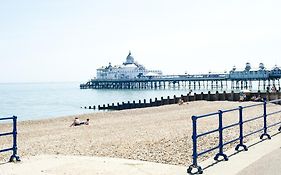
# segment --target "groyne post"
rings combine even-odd
[[[170,96],[167,96],[167,104],[170,104]]]
[[[200,100],[205,100],[204,97],[204,93],[202,91],[200,95]]]
[[[165,103],[164,99],[165,98],[161,97],[161,105],[164,105]]]
[[[227,97],[226,91],[223,91],[222,99],[220,99],[224,101],[228,98]]]
[[[230,100],[230,101],[234,101],[234,91],[231,91]]]
[[[209,91],[208,90],[207,101],[211,101],[211,92]]]

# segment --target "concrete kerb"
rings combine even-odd
[[[229,156],[229,161],[214,161],[213,157],[206,160],[198,164],[203,168],[203,174],[210,175],[221,175],[225,174],[230,175],[234,175],[246,168],[264,156],[279,148],[281,145],[281,136],[280,132],[279,132],[272,135],[272,139],[270,140],[266,140],[268,139],[261,140],[258,138],[253,140],[246,143],[249,149],[248,151],[238,151],[238,152],[233,148],[232,148],[224,153]]]

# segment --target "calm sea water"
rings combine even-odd
[[[160,98],[161,96],[165,97],[169,96],[185,94],[189,92],[187,89],[161,90],[109,90],[79,89],[79,83],[13,83],[11,84],[0,84],[0,117],[6,117],[16,115],[19,120],[30,120],[39,119],[78,114],[97,112],[93,110],[80,108],[82,107],[92,105],[100,105],[110,103],[124,102],[136,100],[136,101],[145,99],[149,100],[150,98],[154,99],[155,97]]]
[[[162,97],[166,98],[168,96],[172,97],[174,95],[180,96],[182,94],[186,94],[190,92],[189,89],[143,90],[136,89],[124,90],[94,89],[85,89],[81,90],[79,87],[79,83],[22,83],[0,84],[0,117],[7,117],[17,115],[19,120],[31,120],[56,117],[77,114],[96,112],[95,110],[80,108],[85,106],[89,106],[115,103],[119,102],[136,101],[146,99],[147,101],[151,98],[154,100],[157,96],[158,100]],[[198,93],[207,91],[207,90],[200,90],[192,91]]]

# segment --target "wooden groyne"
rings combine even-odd
[[[229,93],[224,92],[220,94],[217,90],[213,95],[209,90],[209,92],[204,94],[203,92],[202,92],[198,94],[195,93],[191,95],[190,93],[189,93],[185,95],[177,96],[175,95],[171,97],[169,96],[166,98],[161,97],[160,99],[156,98],[148,100],[144,99],[145,100],[132,101],[117,103],[106,104],[95,106],[87,106],[83,107],[86,109],[103,110],[120,110],[131,109],[140,108],[153,107],[172,104],[177,104],[181,101],[184,102],[188,102],[201,100],[212,101],[239,101],[240,99],[240,93],[236,93],[233,91]],[[258,91],[258,92],[245,93],[246,97],[245,101],[250,101],[253,96],[260,96],[261,98],[265,98],[268,100],[272,100],[279,99],[281,98],[281,94],[279,91],[273,92],[262,92]]]

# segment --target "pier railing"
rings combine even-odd
[[[16,162],[14,161],[20,161],[20,159],[18,155],[17,154],[17,116],[13,116],[13,117],[0,118],[0,121],[8,120],[12,120],[13,121],[12,126],[13,124],[13,130],[10,132],[0,133],[0,137],[12,135],[13,137],[13,143],[12,147],[8,148],[0,149],[0,153],[10,151],[12,151],[12,156],[11,154],[10,161]]]
[[[281,110],[275,111],[269,113],[267,109],[267,104],[270,103],[281,104],[281,99],[273,100],[267,102],[265,98],[264,101],[256,104],[245,106],[240,106],[236,108],[227,110],[219,110],[216,112],[202,115],[192,116],[193,132],[192,136],[193,146],[193,153],[192,155],[193,159],[193,163],[188,167],[187,172],[190,174],[203,174],[203,169],[198,164],[198,157],[213,151],[218,150],[217,154],[215,155],[214,160],[219,160],[219,157],[222,157],[226,161],[228,160],[228,156],[224,152],[224,146],[235,142],[239,142],[234,149],[237,151],[242,149],[247,152],[248,148],[243,141],[244,138],[259,132],[262,132],[260,139],[263,139],[265,136],[267,139],[271,139],[271,136],[267,133],[268,128],[281,124],[281,121],[268,125],[268,117],[275,114],[281,114]],[[198,138],[211,134],[218,132],[219,137],[218,138],[218,145],[212,148],[199,152],[198,147]],[[208,118],[210,117],[216,117],[218,120],[218,128],[213,130],[207,131],[202,133],[198,133],[197,128],[197,121],[203,118]],[[263,114],[259,116],[253,118],[247,119],[244,118],[244,109],[248,108],[252,108],[256,106],[262,106],[263,110]],[[246,123],[251,122],[262,118],[263,122],[263,127],[251,132],[247,133],[243,130],[243,125]],[[223,135],[223,130],[234,127],[239,125],[239,133],[237,133],[238,137],[232,140],[224,142],[225,137]],[[225,126],[223,124],[223,115],[233,111],[238,111],[238,122]],[[281,125],[278,129],[278,131],[281,131]]]

